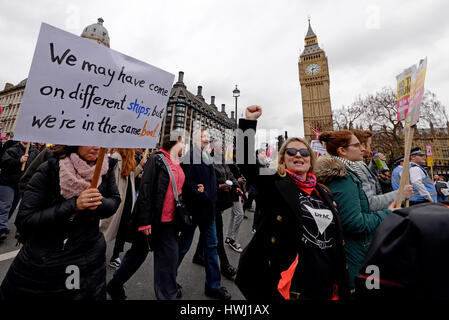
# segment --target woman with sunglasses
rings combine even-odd
[[[396,206],[396,200],[389,205],[388,209],[371,212],[368,199],[362,188],[362,183],[358,174],[358,168],[356,161],[363,160],[364,147],[360,143],[356,136],[350,130],[342,130],[340,131],[332,131],[322,132],[319,138],[320,142],[325,144],[326,149],[329,155],[320,157],[317,161],[314,172],[317,177],[319,182],[327,186],[333,194],[333,198],[337,205],[340,217],[343,227],[345,246],[346,260],[348,264],[349,279],[351,291],[355,288],[355,278],[359,273],[361,265],[370,245],[374,233],[378,226],[383,220]]]
[[[344,256],[342,230],[338,215],[328,192],[323,187],[316,183],[316,179],[312,172],[315,160],[315,156],[308,143],[302,138],[291,138],[284,142],[279,152],[277,169],[261,168],[256,165],[255,155],[249,152],[248,143],[244,142],[244,148],[237,144],[237,164],[239,164],[239,152],[244,152],[245,158],[244,164],[240,165],[242,173],[259,192],[261,213],[257,231],[241,256],[235,282],[245,297],[250,300],[259,299],[281,300],[286,299],[302,300],[315,299],[332,299],[337,291],[340,298],[347,298],[346,267]],[[249,106],[246,111],[246,119],[240,119],[239,127],[250,141],[253,137],[257,122],[263,110],[258,106]],[[244,141],[239,136],[237,141]]]

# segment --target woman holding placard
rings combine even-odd
[[[100,147],[82,146],[61,146],[54,152],[55,156],[42,164],[30,180],[24,193],[15,224],[20,234],[23,246],[11,266],[0,287],[0,299],[12,300],[25,298],[65,300],[106,300],[106,245],[103,235],[99,229],[99,221],[114,214],[120,203],[120,195],[116,185],[113,171],[105,157],[101,167],[101,177],[96,188],[90,188]]]

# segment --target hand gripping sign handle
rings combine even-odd
[[[403,198],[403,192],[404,186],[409,184],[409,165],[412,140],[413,140],[415,126],[412,126],[406,131],[405,136],[405,144],[404,157],[403,168],[401,176],[400,185],[398,191],[397,203],[399,206],[402,202]],[[409,201],[407,198],[406,201],[405,207],[409,207]]]
[[[101,148],[99,152],[94,173],[91,184],[89,188],[96,188],[97,186],[101,171],[101,168],[103,163],[104,157],[106,153],[107,149],[105,148]]]
[[[28,142],[26,147],[25,154],[23,155],[28,155],[30,144],[30,142]],[[21,171],[24,171],[26,164],[26,162],[23,162],[22,164]]]

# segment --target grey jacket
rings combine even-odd
[[[361,176],[359,177],[362,182],[362,187],[368,199],[370,207],[372,211],[387,209],[390,204],[397,198],[398,191],[394,191],[384,194],[383,194],[379,183],[377,177],[368,167],[362,160],[356,163],[359,169],[357,173]]]

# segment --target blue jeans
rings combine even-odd
[[[205,289],[217,289],[221,288],[221,277],[218,259],[217,246],[218,242],[216,232],[215,218],[209,222],[198,224],[204,242],[204,258],[206,274]],[[193,225],[192,227],[182,232],[179,242],[179,254],[178,267],[182,262],[183,258],[190,248],[192,243],[195,231],[197,226]]]
[[[12,215],[20,199],[19,191],[12,188],[8,186],[0,185],[0,230],[8,228],[8,220]]]

